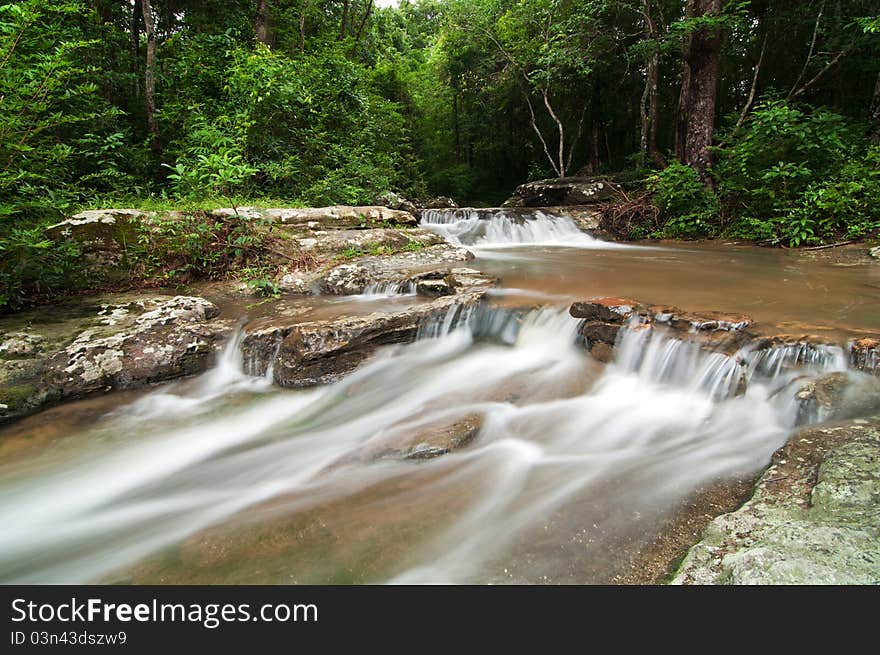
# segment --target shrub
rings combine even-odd
[[[715,235],[717,229],[719,208],[718,198],[702,182],[694,169],[678,162],[674,162],[661,171],[647,178],[647,188],[654,194],[653,201],[658,208],[661,227],[649,236],[672,238],[697,238]]]

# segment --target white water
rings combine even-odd
[[[371,284],[366,286],[362,294],[350,296],[350,300],[365,301],[373,301],[399,297],[416,296],[416,286],[414,282],[398,283],[400,282],[384,282]]]
[[[299,392],[271,386],[272,370],[260,378],[246,375],[261,363],[240,361],[240,332],[230,341],[214,369],[195,379],[164,386],[96,420],[88,430],[67,439],[68,448],[47,448],[25,461],[0,462],[0,583],[78,583],[108,580],[164,581],[251,582],[329,582],[346,579],[396,583],[607,581],[614,553],[631,541],[650,540],[669,510],[703,484],[758,470],[784,442],[800,416],[792,389],[801,379],[848,367],[842,349],[795,345],[724,355],[635,326],[621,332],[614,362],[602,368],[578,344],[577,323],[562,306],[529,311],[455,307],[421,327],[416,343],[381,349],[372,360],[336,384]],[[422,223],[456,243],[480,247],[548,244],[599,248],[604,244],[579,232],[571,220],[540,214],[524,220],[472,210],[425,212]],[[483,424],[472,444],[441,457],[416,463],[381,455],[417,441],[430,427],[476,416]],[[387,285],[367,288],[361,300],[411,294],[413,288]],[[181,561],[166,574],[161,564],[169,553]],[[537,295],[517,289],[499,289],[497,296]],[[546,293],[541,302],[559,301]]]
[[[552,216],[538,210],[527,212],[508,212],[504,210],[465,209],[423,210],[420,226],[436,233],[455,245],[482,248],[488,247],[495,248],[529,245],[534,246],[556,246],[589,248],[620,247],[619,245],[601,241],[582,232],[571,218],[564,216]]]
[[[264,378],[248,378],[237,361],[238,345],[234,339],[214,370],[189,383],[168,386],[102,418],[86,437],[90,446],[72,458],[54,459],[51,452],[25,469],[2,471],[0,520],[0,582],[75,583],[98,580],[196,532],[274,499],[274,513],[296,514],[351,497],[384,480],[410,476],[419,481],[415,503],[423,496],[450,494],[455,511],[439,518],[435,530],[407,545],[409,556],[387,567],[378,582],[460,582],[493,579],[492,564],[548,516],[621,475],[628,481],[612,501],[623,510],[673,502],[704,481],[756,469],[783,443],[794,422],[796,407],[781,394],[773,394],[773,374],[734,397],[736,361],[640,330],[624,335],[618,360],[600,374],[576,341],[577,322],[562,309],[537,310],[524,315],[506,310],[462,310],[454,308],[411,345],[384,349],[373,361],[335,385],[299,392],[272,389]],[[462,451],[422,463],[362,460],[359,456],[404,429],[468,414],[485,417],[477,442]],[[456,497],[461,484],[479,491],[472,499]],[[816,360],[812,370],[823,370],[831,364]]]

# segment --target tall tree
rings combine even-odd
[[[256,15],[254,22],[254,31],[256,40],[261,43],[265,44],[269,43],[268,33],[269,13],[268,0],[258,0]]]
[[[641,0],[641,11],[644,23],[644,34],[648,49],[646,59],[646,67],[645,84],[640,104],[641,131],[639,160],[643,166],[648,156],[659,166],[664,166],[664,161],[657,145],[657,132],[659,120],[659,77],[660,51],[659,34],[656,22],[652,12],[652,0]]]
[[[709,187],[713,184],[708,172],[712,164],[711,144],[714,131],[721,44],[720,24],[712,19],[718,17],[721,7],[721,0],[688,0],[688,17],[692,19],[697,28],[690,33],[685,56],[680,106],[679,125],[683,126],[680,155],[682,161],[696,170],[700,177]]]
[[[141,0],[142,6],[142,12],[147,42],[144,81],[144,91],[146,106],[146,112],[148,128],[151,136],[150,143],[152,150],[157,153],[161,152],[161,145],[159,139],[159,127],[156,115],[155,84],[155,78],[157,51],[157,40],[154,20],[152,11],[151,0]]]

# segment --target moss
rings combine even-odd
[[[27,406],[32,399],[37,395],[37,387],[30,384],[19,384],[17,385],[9,385],[0,387],[0,404],[5,405],[9,408],[8,410],[17,411]]]

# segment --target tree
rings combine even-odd
[[[157,40],[151,0],[141,0],[143,18],[147,42],[146,51],[146,58],[144,74],[144,95],[145,99],[147,123],[150,135],[150,147],[156,153],[161,153],[161,144],[159,138],[159,125],[156,117],[155,82],[157,46]]]
[[[712,186],[712,181],[709,172],[713,158],[711,148],[715,125],[716,102],[721,42],[720,23],[717,19],[721,9],[721,0],[688,0],[686,15],[692,25],[685,52],[678,122],[681,130],[679,158],[694,169],[707,186]]]

